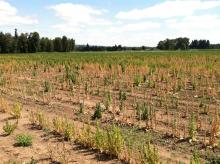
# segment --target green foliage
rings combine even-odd
[[[125,73],[126,67],[127,66],[123,63],[120,64],[122,73]]]
[[[121,132],[120,128],[114,125],[112,126],[111,127],[107,129],[107,150],[109,154],[114,156],[118,157],[122,151],[124,146],[124,142],[125,142]]]
[[[190,164],[200,164],[200,158],[199,153],[197,149],[195,149],[194,148],[193,155],[190,160]]]
[[[32,145],[32,136],[27,134],[21,134],[17,136],[16,139],[16,144],[14,145],[18,146],[27,147]]]
[[[149,120],[150,116],[150,110],[149,112],[148,107],[146,103],[145,103],[142,105],[139,104],[141,103],[137,103],[136,107],[136,111],[137,115],[138,116],[140,120]]]
[[[49,82],[50,81],[45,81],[44,84],[44,92],[49,92],[51,90],[51,86]]]
[[[159,161],[159,156],[157,148],[154,146],[152,146],[150,142],[151,142],[150,135],[149,133],[147,136],[147,141],[145,145],[144,144],[141,152],[141,156],[140,159],[141,163],[146,164],[157,164]]]
[[[6,79],[5,78],[0,76],[0,86],[5,86],[6,82]]]
[[[125,101],[127,99],[126,92],[123,92],[121,89],[119,92],[119,100],[121,101]]]
[[[141,84],[142,80],[142,76],[140,74],[136,74],[134,77],[134,86],[139,86]]]
[[[102,111],[101,104],[100,103],[96,104],[96,106],[95,111],[92,117],[93,120],[102,118]]]
[[[74,133],[74,125],[66,120],[65,122],[64,133],[64,139],[67,141],[69,141],[73,139]]]
[[[194,141],[195,140],[196,132],[196,125],[194,113],[193,114],[192,112],[191,117],[189,121],[188,131],[189,133],[190,138]]]
[[[4,126],[3,125],[3,129],[4,131],[6,136],[7,136],[13,133],[17,126],[17,122],[14,124],[12,124],[8,121],[7,120]]]
[[[35,160],[32,156],[31,158],[31,162],[30,160],[29,164],[37,164],[37,160]]]
[[[95,138],[95,145],[97,149],[102,150],[104,149],[105,145],[105,135],[103,131],[104,130],[101,130],[98,123],[97,123],[96,127]]]

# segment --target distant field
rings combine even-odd
[[[7,161],[12,156],[2,149],[7,149],[13,154],[19,151],[19,156],[13,158],[13,160],[22,159],[29,162],[32,157],[38,161],[45,157],[45,162],[60,161],[62,155],[54,151],[50,157],[50,149],[44,145],[48,144],[52,147],[61,141],[65,140],[66,148],[59,146],[60,151],[68,150],[65,160],[67,163],[75,158],[82,163],[90,163],[104,162],[91,155],[82,158],[76,151],[71,149],[71,144],[74,140],[74,147],[79,144],[87,149],[92,148],[98,151],[93,152],[107,154],[103,157],[110,163],[121,163],[125,162],[134,163],[146,163],[150,161],[154,163],[162,162],[169,163],[174,163],[178,162],[187,163],[198,160],[202,163],[209,162],[220,162],[220,56],[220,50],[206,50],[202,51],[168,51],[130,52],[91,52],[16,54],[0,55],[0,112],[0,125],[3,126],[15,107],[16,102],[22,105],[22,115],[14,132],[10,137],[0,136],[0,159]],[[13,147],[13,137],[19,133],[30,133],[35,139],[30,149],[34,152],[43,152],[36,154],[24,148],[24,152],[20,152],[18,147]],[[54,139],[44,140],[45,135]],[[17,121],[9,119],[13,124]],[[0,133],[5,132],[0,127]],[[4,143],[9,143],[4,148]],[[109,156],[118,159],[109,158]]]

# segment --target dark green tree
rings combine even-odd
[[[66,36],[63,36],[62,39],[62,50],[63,52],[67,52],[69,47],[68,44],[68,40]]]
[[[18,38],[18,48],[19,52],[23,53],[27,53],[28,51],[28,34],[26,33],[27,34],[22,33]]]
[[[38,33],[36,32],[32,32],[34,33],[30,33],[28,39],[28,49],[30,53],[36,53],[38,51],[39,47],[40,37]]]
[[[56,37],[54,40],[54,51],[59,52],[63,51],[62,50],[62,39],[60,37]]]

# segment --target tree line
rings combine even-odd
[[[0,32],[0,53],[27,53],[46,52],[69,52],[74,50],[75,48],[75,41],[74,39],[70,39],[65,36],[61,37],[57,37],[54,39],[50,39],[46,37],[41,38],[38,32],[25,33],[21,33],[19,36],[16,28],[15,31],[14,35],[7,33]]]
[[[185,38],[168,39],[161,41],[158,43],[157,48],[161,50],[179,50],[196,49],[203,49],[218,48],[218,45],[211,45],[209,40],[192,40],[190,44],[190,39],[185,37]]]
[[[88,51],[142,51],[149,50],[153,50],[156,48],[143,46],[139,47],[134,47],[136,46],[131,47],[119,45],[109,46],[103,46],[91,45],[87,44],[85,45],[76,45],[75,50],[78,51],[83,51],[81,52]]]

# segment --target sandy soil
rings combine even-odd
[[[6,163],[10,161],[18,163],[28,163],[32,159],[36,160],[39,164],[55,163],[62,160],[65,155],[69,163],[91,164],[94,163],[120,163],[118,160],[110,159],[104,155],[89,149],[85,149],[73,143],[64,143],[60,141],[61,139],[44,131],[35,129],[29,124],[28,114],[29,106],[24,105],[24,109],[22,114],[22,118],[20,119],[17,127],[13,134],[9,136],[5,136],[2,128],[7,119],[11,122],[15,122],[9,114],[1,113],[0,114],[0,155],[1,163]],[[15,146],[15,139],[17,134],[30,134],[33,138],[33,145],[30,147],[19,147]],[[50,158],[51,150],[53,151],[53,156],[58,160],[53,162]],[[63,152],[66,151],[66,154]]]

